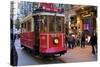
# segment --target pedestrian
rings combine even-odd
[[[92,48],[92,54],[95,54],[97,51],[97,35],[94,33],[93,32],[90,39],[90,43]]]
[[[80,44],[80,40],[79,36],[77,36],[76,41],[76,45],[79,46]]]
[[[85,47],[85,35],[86,34],[82,33],[81,40],[81,48]]]
[[[71,48],[72,40],[71,34],[69,34],[68,41],[68,47]]]
[[[66,40],[65,38],[66,45],[66,49],[68,46],[68,37],[66,33]]]
[[[73,33],[72,38],[72,50],[75,46],[75,35]]]

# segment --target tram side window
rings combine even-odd
[[[24,24],[24,32],[26,32],[26,21]]]
[[[27,23],[27,31],[31,31],[31,22],[29,20]]]
[[[26,23],[23,23],[21,24],[22,32],[26,32]]]

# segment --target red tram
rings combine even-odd
[[[28,48],[34,51],[35,53],[36,54],[44,56],[51,56],[60,55],[64,54],[67,50],[65,42],[66,37],[65,36],[64,29],[65,15],[63,14],[58,13],[42,12],[37,13],[39,12],[35,13],[33,13],[24,18],[21,22],[21,35],[20,33],[21,46],[27,47]]]

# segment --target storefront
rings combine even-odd
[[[97,7],[95,6],[88,6],[81,8],[75,12],[77,12],[77,18],[79,18],[77,21],[77,22],[80,21],[77,26],[79,26],[78,30],[80,28],[81,31],[86,33],[87,34],[91,33],[96,30],[96,22],[97,24],[96,20],[97,14],[96,16],[97,12]]]

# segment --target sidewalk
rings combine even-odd
[[[84,62],[93,61],[97,61],[97,55],[93,55],[91,52],[91,46],[86,46],[85,48],[77,47],[76,47],[73,49],[68,49],[67,53],[66,53],[63,55],[57,58],[58,59],[64,62],[70,63],[73,62]]]

